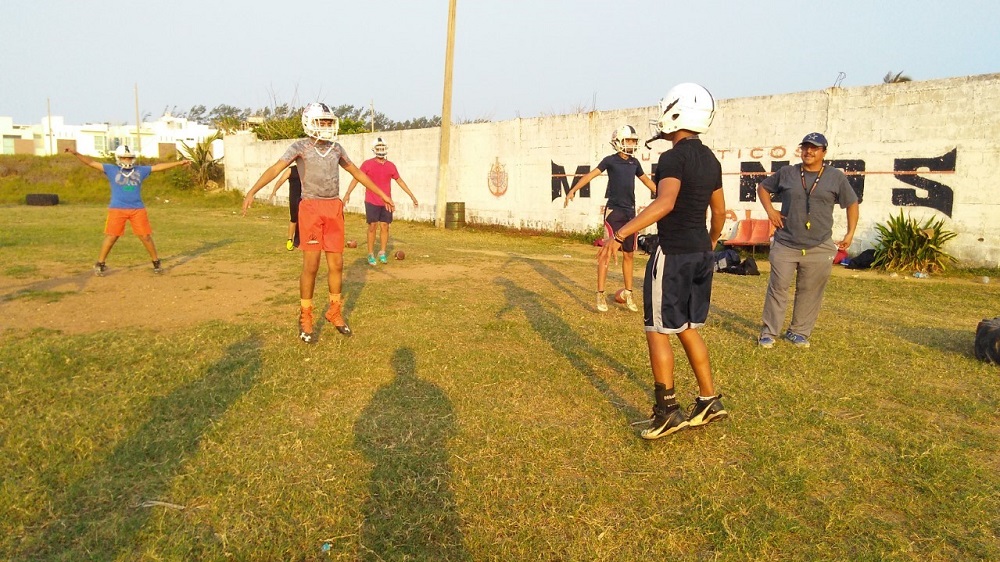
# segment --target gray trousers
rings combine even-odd
[[[818,246],[803,251],[774,242],[769,253],[770,275],[763,308],[761,336],[778,337],[782,332],[789,292],[793,278],[796,286],[791,323],[788,330],[796,334],[809,337],[814,327],[821,307],[824,290],[832,270],[833,260],[838,247],[830,240]]]

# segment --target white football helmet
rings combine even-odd
[[[332,142],[336,141],[339,130],[339,119],[327,105],[323,103],[314,102],[306,106],[303,110],[301,120],[304,131],[308,136],[318,140]]]
[[[616,151],[631,156],[637,151],[639,139],[635,128],[629,125],[625,125],[613,132],[610,144]],[[632,143],[626,143],[627,140],[632,140]]]
[[[690,83],[682,83],[672,88],[659,102],[660,118],[649,121],[655,137],[661,137],[678,130],[687,130],[697,133],[703,133],[708,130],[714,118],[715,108],[714,99],[708,90],[698,84]]]
[[[118,166],[126,170],[134,168],[135,156],[126,145],[120,145],[114,152],[115,159]]]
[[[387,145],[381,137],[377,137],[373,144],[372,149],[373,152],[377,158],[385,158],[387,154],[388,150]]]

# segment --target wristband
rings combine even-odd
[[[625,240],[621,237],[620,237],[619,233],[615,232],[612,238],[620,244],[624,244]]]

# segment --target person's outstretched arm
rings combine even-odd
[[[86,156],[79,153],[75,150],[70,148],[66,148],[65,151],[73,155],[82,163],[88,166],[103,172],[104,169],[102,164]]]
[[[358,180],[352,177],[352,179],[347,190],[342,198],[345,206],[348,204],[350,196],[355,187],[358,183]]]
[[[184,159],[178,161],[166,163],[159,163],[151,166],[151,172],[155,172],[164,171],[175,167],[182,166],[189,166],[193,163],[189,160]]]
[[[242,204],[242,215],[246,216],[247,211],[252,204],[255,194],[266,185],[276,178],[281,172],[291,164],[291,161],[287,161],[279,159],[276,163],[267,168],[247,193]]]
[[[418,207],[419,205],[417,200],[414,195],[408,187],[404,180],[400,177],[396,178],[396,182],[403,190],[408,195],[409,195],[413,203],[414,207]]]
[[[564,204],[564,208],[567,207],[569,202],[575,197],[575,193],[584,187],[593,179],[601,174],[602,172],[599,168],[595,168],[582,177],[570,190],[565,197]]]
[[[281,174],[275,182],[273,189],[269,197],[269,201],[273,204],[273,202],[277,192],[283,183],[289,179],[291,174],[291,168],[286,168]]]

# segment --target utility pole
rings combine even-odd
[[[48,135],[49,155],[54,155],[55,153],[53,147],[53,134],[51,116],[51,109],[50,100],[51,99],[47,98],[47,105]]]
[[[137,82],[135,85],[135,101],[136,123],[136,149],[133,153],[138,157],[141,153],[141,124],[139,110],[138,91]]]
[[[439,229],[445,227],[445,214],[448,180],[448,170],[450,154],[450,136],[453,62],[455,27],[456,0],[449,0],[449,14],[448,19],[443,100],[442,106],[438,182],[437,192],[436,225]]]
[[[374,118],[375,114],[373,99],[371,99],[370,101],[370,105],[371,117],[370,115],[371,123],[371,132],[374,132],[375,130]]]

